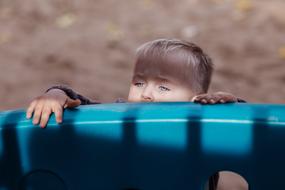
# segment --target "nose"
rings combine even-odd
[[[152,102],[154,101],[153,92],[152,94],[153,90],[153,87],[151,85],[147,85],[144,89],[141,95],[142,102]]]

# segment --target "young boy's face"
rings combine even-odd
[[[183,85],[176,80],[172,78],[168,77],[164,77],[148,78],[141,75],[135,75],[135,76],[132,81],[128,97],[128,101],[131,102],[162,102],[185,101],[190,101],[194,95],[192,91],[184,85]]]

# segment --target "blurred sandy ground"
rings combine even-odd
[[[182,0],[178,1],[168,0],[43,0],[0,0],[0,110],[12,109],[26,107],[33,98],[41,94],[50,86],[56,84],[66,84],[71,86],[80,93],[92,98],[107,102],[111,102],[118,97],[126,97],[133,67],[135,49],[144,42],[159,38],[179,38],[194,42],[201,46],[213,58],[215,65],[215,71],[210,91],[228,91],[251,102],[276,103],[285,103],[285,0]]]

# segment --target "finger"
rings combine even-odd
[[[216,92],[218,93],[214,93],[219,97],[219,102],[222,103],[229,103],[236,102],[237,100],[237,98],[233,95],[229,93],[223,92]],[[223,99],[223,101],[220,100]]]
[[[69,98],[68,97],[66,105],[63,107],[67,108],[71,108],[79,106],[81,103],[82,102],[78,99],[74,100]]]
[[[43,105],[41,104],[37,104],[36,108],[35,108],[33,120],[33,124],[36,125],[38,124],[41,117],[42,112],[43,108]]]
[[[61,123],[62,122],[63,108],[60,106],[55,106],[52,111],[55,113],[56,121],[57,123]]]
[[[42,113],[40,121],[40,126],[41,128],[45,128],[46,124],[47,125],[51,112],[52,112],[50,107],[44,107]]]
[[[196,102],[198,100],[196,100],[198,96],[194,96],[191,100],[191,102]]]
[[[210,105],[211,104],[214,104],[218,101],[216,99],[212,98],[209,100]]]
[[[196,96],[195,97],[195,101],[200,102],[203,98],[207,97],[207,94],[201,94]]]
[[[211,99],[210,100],[211,105],[212,104],[223,103],[224,100],[223,99],[222,101],[223,97],[218,95],[213,95]]]
[[[225,103],[225,100],[224,99],[220,99],[219,102],[219,103],[223,103],[221,104]]]
[[[223,99],[224,96],[218,93],[214,93],[212,96],[212,97],[214,100],[215,105],[216,103],[220,103],[220,100]]]
[[[208,99],[208,95],[206,94],[202,94],[198,95],[193,98],[194,100],[194,102],[199,103],[201,103],[202,98],[203,99],[207,100],[205,99]]]
[[[35,108],[37,104],[37,101],[36,100],[32,102],[27,109],[26,114],[26,118],[29,119],[31,118]]]
[[[222,99],[224,99],[225,103],[231,103],[236,102],[236,98],[233,96],[226,96]]]
[[[214,104],[215,101],[213,96],[208,94],[207,94],[203,95],[203,96],[200,100],[201,103],[204,104],[212,104],[212,101]]]
[[[203,98],[204,99],[202,99],[199,101],[203,104],[207,104],[207,100]]]

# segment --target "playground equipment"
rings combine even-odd
[[[249,184],[251,190],[283,189],[285,173],[285,105],[249,104],[202,105],[190,103],[118,103],[87,106],[81,106],[75,109],[65,111],[62,125],[57,125],[53,115],[45,129],[33,125],[31,120],[25,119],[25,110],[13,110],[0,113],[0,190],[16,190],[20,189],[43,190],[123,190],[128,189],[153,190],[173,190],[177,189],[202,190],[209,177],[216,172],[224,170],[236,172],[245,178]]]

